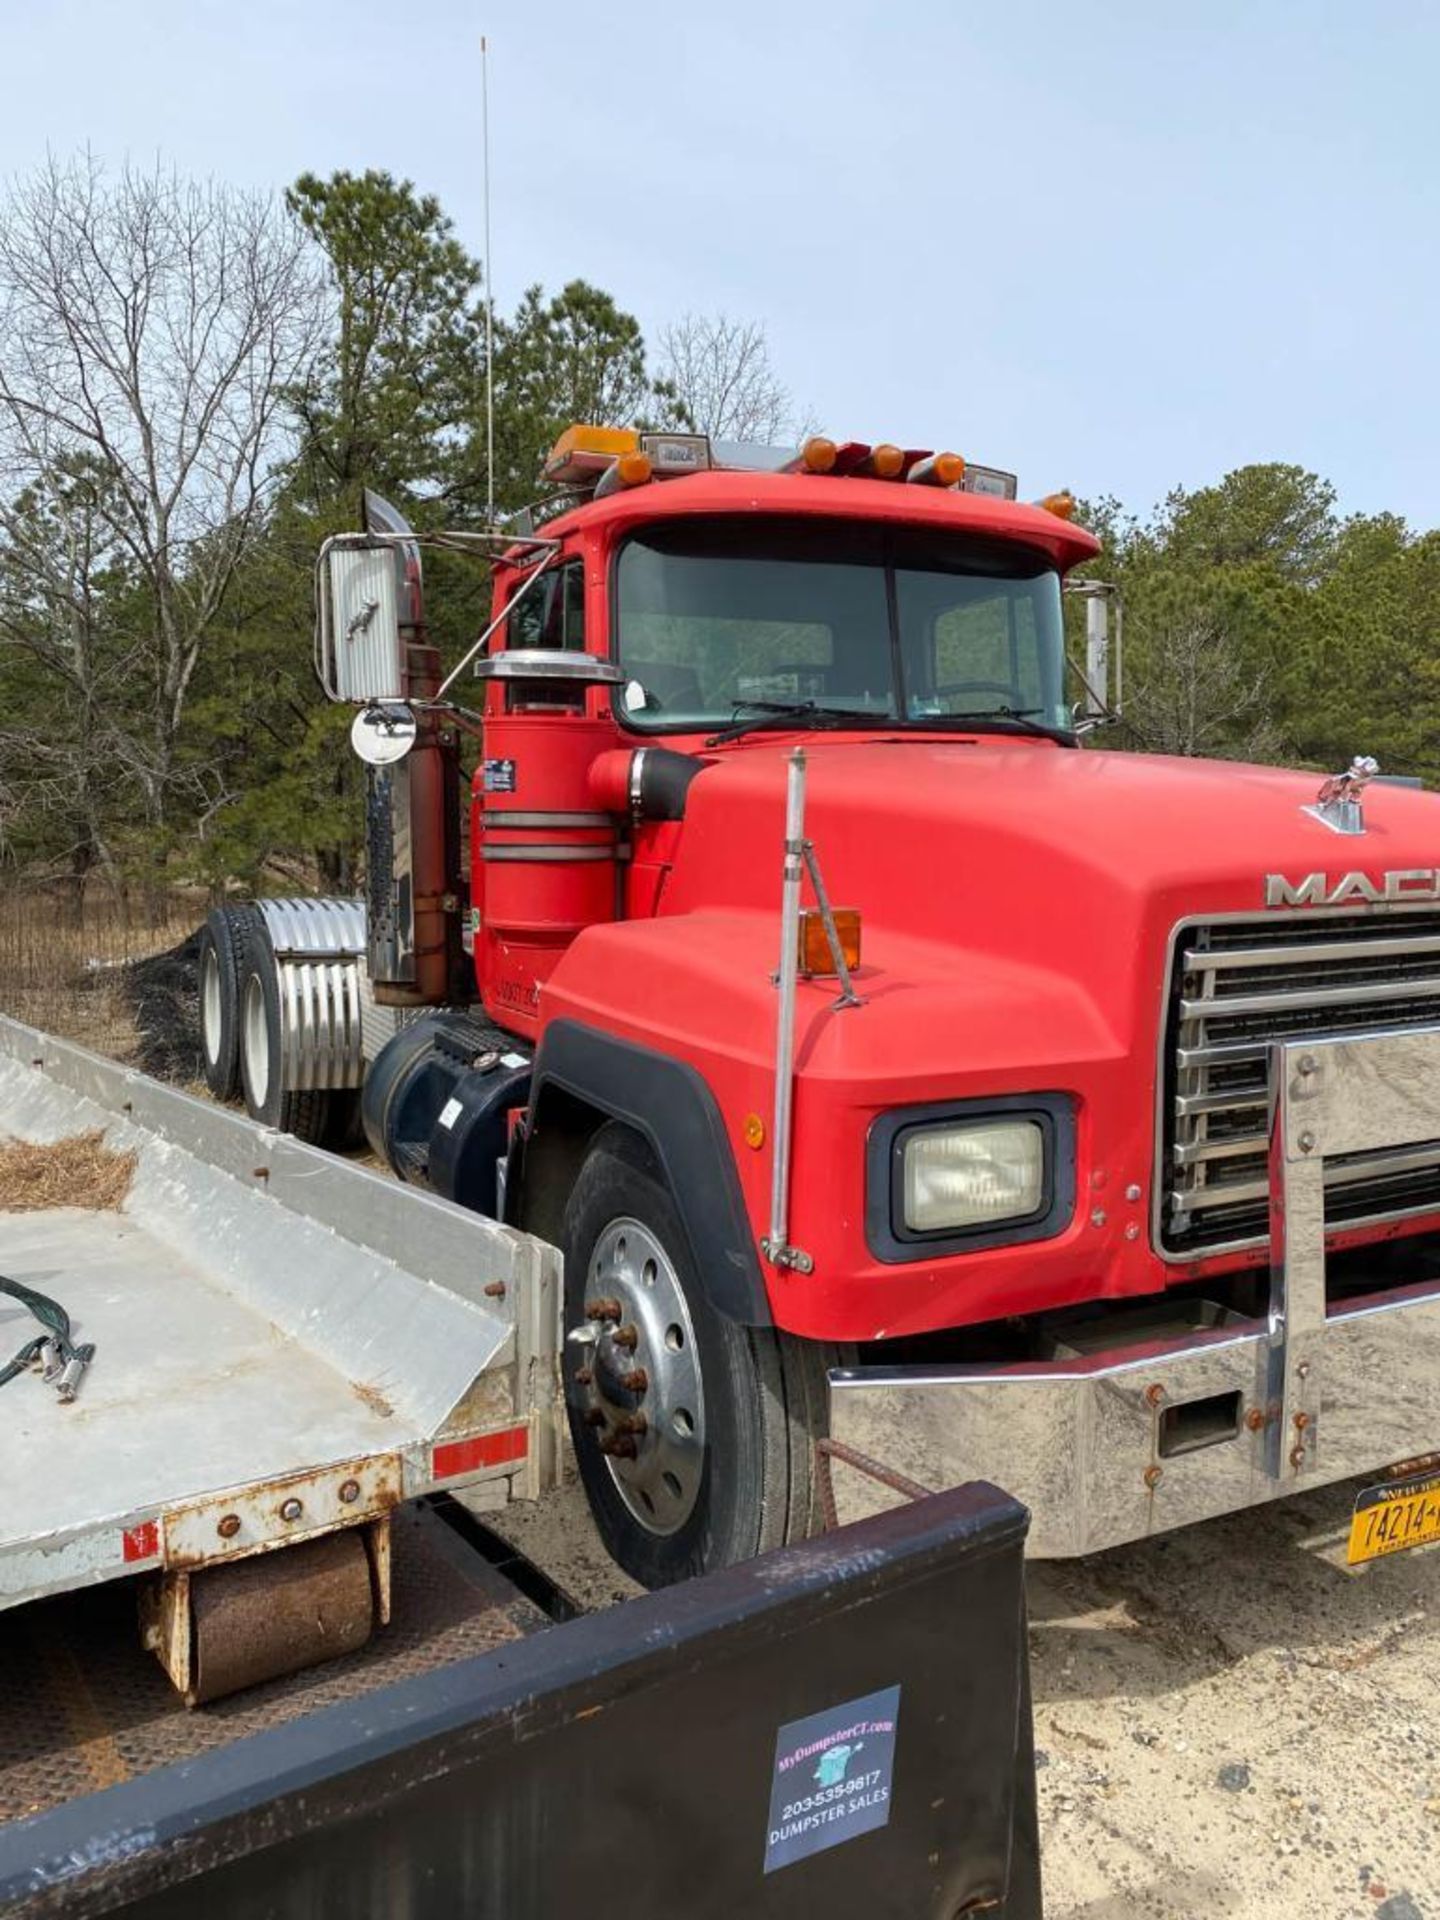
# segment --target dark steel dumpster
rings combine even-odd
[[[0,1829],[0,1913],[73,1919],[121,1911],[145,1920],[301,1920],[370,1915],[403,1920],[544,1920],[595,1913],[653,1920],[676,1916],[933,1917],[979,1913],[1028,1920],[1041,1915],[1023,1585],[1024,1509],[986,1485],[937,1495],[731,1570],[543,1631],[492,1652],[327,1708]]]

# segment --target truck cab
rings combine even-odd
[[[937,1485],[987,1473],[1031,1502],[1038,1551],[1082,1552],[1440,1445],[1422,1404],[1355,1407],[1339,1369],[1403,1327],[1413,1375],[1440,1224],[1440,1117],[1377,1115],[1368,1134],[1285,1153],[1288,1104],[1370,1070],[1375,1036],[1429,1069],[1440,969],[1433,798],[1352,771],[1319,792],[1313,774],[1081,749],[1066,662],[1062,585],[1098,548],[1063,494],[1025,505],[1010,477],[948,454],[818,440],[787,453],[713,447],[700,437],[575,428],[547,463],[563,510],[495,545],[493,617],[474,661],[484,693],[470,803],[469,868],[443,885],[463,911],[475,1027],[447,1014],[400,1034],[366,1098],[373,1140],[409,1176],[456,1181],[455,1133],[477,1142],[471,1200],[559,1243],[566,1256],[567,1392],[576,1453],[601,1531],[622,1565],[653,1586],[812,1530],[815,1442],[828,1435]],[[444,780],[410,790],[398,837],[394,769],[373,770],[370,815],[395,845],[443,842]],[[372,855],[371,928],[396,919],[396,868]],[[371,939],[376,997],[415,992]],[[420,741],[455,724],[420,698]]]

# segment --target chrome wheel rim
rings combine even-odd
[[[262,986],[257,976],[252,975],[247,984],[245,993],[243,1026],[247,1081],[252,1100],[256,1106],[263,1106],[267,1096],[270,1074],[269,1043]]]
[[[221,1050],[222,994],[218,957],[212,947],[206,951],[202,967],[201,988],[201,1020],[202,1042],[207,1060],[213,1066],[218,1062]]]
[[[690,1310],[674,1266],[662,1242],[637,1219],[621,1216],[607,1225],[595,1243],[586,1277],[588,1311],[601,1308],[571,1337],[570,1352],[579,1404],[619,1496],[635,1520],[649,1533],[665,1536],[680,1530],[694,1511],[703,1481],[706,1437],[703,1384]]]

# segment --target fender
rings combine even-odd
[[[647,1141],[664,1175],[712,1306],[729,1319],[752,1327],[772,1324],[771,1310],[728,1138],[716,1101],[704,1077],[688,1063],[568,1019],[556,1019],[546,1027],[534,1060],[530,1108],[542,1125],[547,1091],[555,1088],[632,1127]]]

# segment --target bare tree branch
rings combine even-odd
[[[661,330],[658,340],[661,377],[672,384],[697,429],[713,439],[783,444],[799,438],[804,423],[787,389],[779,382],[771,367],[764,328],[758,324],[733,321],[723,314],[712,316],[688,314]]]
[[[0,641],[25,647],[90,713],[73,735],[75,754],[104,750],[139,782],[151,824],[163,825],[181,782],[176,750],[186,699],[203,649],[260,522],[268,476],[289,443],[282,402],[302,380],[318,344],[324,311],[313,258],[297,222],[264,198],[188,182],[160,169],[109,176],[88,156],[48,166],[15,186],[0,216]],[[117,669],[124,675],[125,699],[115,698]]]

